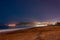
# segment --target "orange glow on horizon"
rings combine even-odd
[[[13,27],[17,26],[15,25],[17,24],[8,24],[8,26]]]

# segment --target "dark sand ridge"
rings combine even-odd
[[[32,28],[21,30],[19,30],[11,32],[0,33],[0,40],[60,40],[60,26],[50,26],[46,27],[41,27],[43,28],[38,27]]]

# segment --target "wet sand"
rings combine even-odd
[[[46,27],[38,27],[26,29],[20,30],[9,32],[0,33],[0,40],[60,40],[60,26],[48,26]]]

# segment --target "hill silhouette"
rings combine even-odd
[[[54,25],[59,26],[60,26],[60,22],[58,22]]]

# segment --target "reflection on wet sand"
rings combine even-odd
[[[60,40],[59,36],[60,38],[60,26],[48,26],[46,27],[38,27],[25,29],[21,30],[17,30],[12,32],[8,32],[0,33],[0,40]]]

